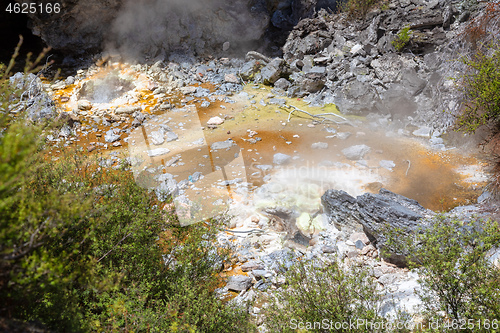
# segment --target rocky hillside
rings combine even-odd
[[[363,19],[356,19],[345,13],[332,15],[323,10],[312,18],[304,19],[294,27],[283,48],[283,63],[276,59],[270,66],[277,69],[270,78],[266,76],[260,80],[273,84],[278,77],[287,77],[289,82],[279,81],[278,88],[285,89],[288,95],[307,96],[307,100],[316,104],[334,103],[346,114],[364,115],[373,112],[391,115],[392,121],[400,121],[401,125],[426,123],[443,132],[451,124],[460,102],[456,94],[454,77],[463,70],[457,59],[468,52],[470,45],[465,31],[473,17],[478,15],[480,7],[469,6],[463,2],[412,0],[401,0],[375,6]],[[487,28],[493,37],[498,35],[498,29],[492,24]]]
[[[456,60],[476,41],[467,41],[466,28],[480,13],[485,3],[473,5],[466,1],[414,0],[397,0],[375,3],[366,15],[357,17],[346,13],[335,14],[338,3],[331,0],[305,0],[283,1],[261,0],[239,0],[230,4],[217,0],[190,3],[188,7],[175,0],[135,1],[73,1],[65,0],[59,13],[42,15],[30,14],[32,31],[55,49],[69,54],[105,52],[118,53],[136,59],[173,60],[172,55],[178,53],[199,56],[220,56],[243,55],[246,51],[255,50],[267,55],[282,56],[272,61],[266,57],[247,57],[249,61],[240,68],[241,79],[267,83],[290,96],[304,97],[314,104],[335,103],[343,113],[363,115],[373,112],[384,114],[402,125],[430,125],[441,132],[451,125],[461,101],[454,90],[454,77],[464,70]],[[498,35],[497,24],[487,24],[482,30],[493,37]],[[264,64],[266,70],[257,74]]]

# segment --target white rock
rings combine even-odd
[[[312,149],[327,149],[328,147],[328,143],[320,142],[315,142],[317,143],[313,143],[311,146]]]
[[[221,118],[217,116],[215,117],[213,117],[208,120],[207,125],[220,125],[224,123],[224,119]]]
[[[153,157],[164,155],[169,153],[170,151],[169,149],[165,148],[158,148],[156,149],[148,150],[148,156]]]
[[[428,127],[423,126],[416,130],[411,133],[415,136],[420,137],[431,137],[431,135],[432,129]]]
[[[154,145],[160,145],[164,143],[165,139],[164,140],[164,135],[162,131],[155,131],[151,132],[149,137]]]
[[[396,166],[394,162],[389,160],[381,160],[379,163],[379,164],[381,167],[389,170],[392,171],[392,167],[393,168]]]
[[[87,100],[79,100],[77,105],[78,109],[83,111],[90,110],[92,108],[92,104]]]
[[[353,54],[356,54],[364,47],[360,44],[357,44],[353,46],[350,51],[352,55]]]

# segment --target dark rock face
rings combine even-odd
[[[273,43],[272,37],[266,40],[267,29],[272,28],[284,35],[301,19],[312,16],[320,8],[335,8],[337,1],[327,0],[237,0],[228,2],[223,0],[195,0],[191,1],[167,0],[60,0],[61,8],[59,13],[41,13],[29,14],[31,29],[35,35],[40,36],[51,48],[70,54],[80,54],[86,52],[95,52],[104,49],[121,52],[134,57],[145,56],[151,57],[166,56],[172,51],[182,51],[197,55],[230,55],[257,48],[267,43]],[[21,4],[28,0],[16,0]]]
[[[379,249],[384,248],[386,241],[386,232],[393,230],[400,230],[405,234],[411,234],[426,226],[427,219],[433,216],[433,212],[423,207],[416,201],[394,193],[382,188],[378,194],[366,193],[355,198],[343,191],[335,190],[328,190],[322,197],[322,203],[330,222],[334,224],[339,229],[350,232],[362,229],[368,237]],[[406,265],[406,258],[405,254],[391,252],[389,248],[389,256],[384,259],[397,265],[402,266]]]
[[[110,33],[111,23],[115,18],[121,7],[123,2],[122,0],[89,0],[85,1],[69,0],[58,1],[61,5],[61,11],[57,13],[45,14],[47,13],[29,14],[33,34],[39,36],[44,40],[46,44],[57,50],[68,53],[77,54],[87,51],[93,52],[100,49],[105,35]],[[20,3],[29,1],[16,1]]]

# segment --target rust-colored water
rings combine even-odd
[[[410,137],[388,136],[383,128],[376,129],[366,126],[361,118],[350,119],[355,126],[344,124],[321,123],[307,115],[295,111],[289,118],[290,109],[268,104],[264,107],[259,102],[263,100],[268,103],[270,90],[260,87],[246,86],[244,91],[253,97],[256,103],[252,105],[249,100],[240,96],[232,96],[236,103],[212,102],[208,108],[201,108],[202,97],[188,103],[196,106],[207,145],[231,138],[242,148],[248,179],[256,185],[262,184],[262,173],[253,176],[256,164],[272,164],[273,156],[277,152],[296,157],[295,166],[315,167],[325,160],[332,162],[341,162],[356,167],[354,162],[346,159],[340,150],[353,145],[365,144],[372,148],[366,159],[366,170],[377,174],[380,181],[363,184],[366,191],[375,192],[382,187],[419,201],[423,206],[435,210],[447,210],[458,205],[472,203],[480,193],[481,182],[471,182],[455,169],[465,165],[475,165],[482,166],[482,162],[471,155],[465,156],[456,150],[441,152],[434,152],[425,147],[425,141]],[[141,89],[139,99],[134,105],[144,106],[144,112],[152,112],[154,106],[166,100],[178,106],[184,97],[172,93],[159,102],[148,89]],[[55,92],[54,99],[62,111],[69,111],[74,107],[68,99],[78,92],[79,84]],[[86,149],[95,146],[95,142],[104,142],[104,134],[110,127],[99,125],[97,133],[91,132],[86,136],[80,135],[75,143]],[[299,99],[286,99],[287,103],[314,114],[337,111],[333,106],[318,108],[309,107]],[[207,127],[207,121],[216,115],[226,119],[223,124],[214,129]],[[352,135],[345,140],[328,136],[333,135],[326,131],[328,127],[333,128],[338,132],[348,132]],[[379,167],[379,160],[392,160],[396,166],[390,171]],[[328,143],[328,149],[311,149],[311,143],[322,142]],[[127,143],[121,139],[122,146],[116,148],[108,144],[108,151],[117,149],[127,153]],[[119,123],[119,128],[131,127],[131,118]],[[128,74],[138,80],[146,80],[139,75],[132,72]],[[193,165],[186,165],[186,173],[194,173]],[[249,130],[258,132],[253,138],[249,136]],[[201,84],[203,88],[215,89],[208,84]],[[105,71],[89,78],[105,75]],[[105,150],[97,146],[96,152]],[[253,142],[256,137],[262,141]],[[90,124],[84,121],[85,127]],[[122,133],[122,139],[127,135]]]

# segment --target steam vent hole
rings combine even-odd
[[[120,78],[117,73],[113,73],[103,78],[96,79],[85,82],[79,92],[79,99],[86,99],[93,103],[108,103],[117,98],[122,96],[127,92],[135,88],[135,85],[131,81]]]

